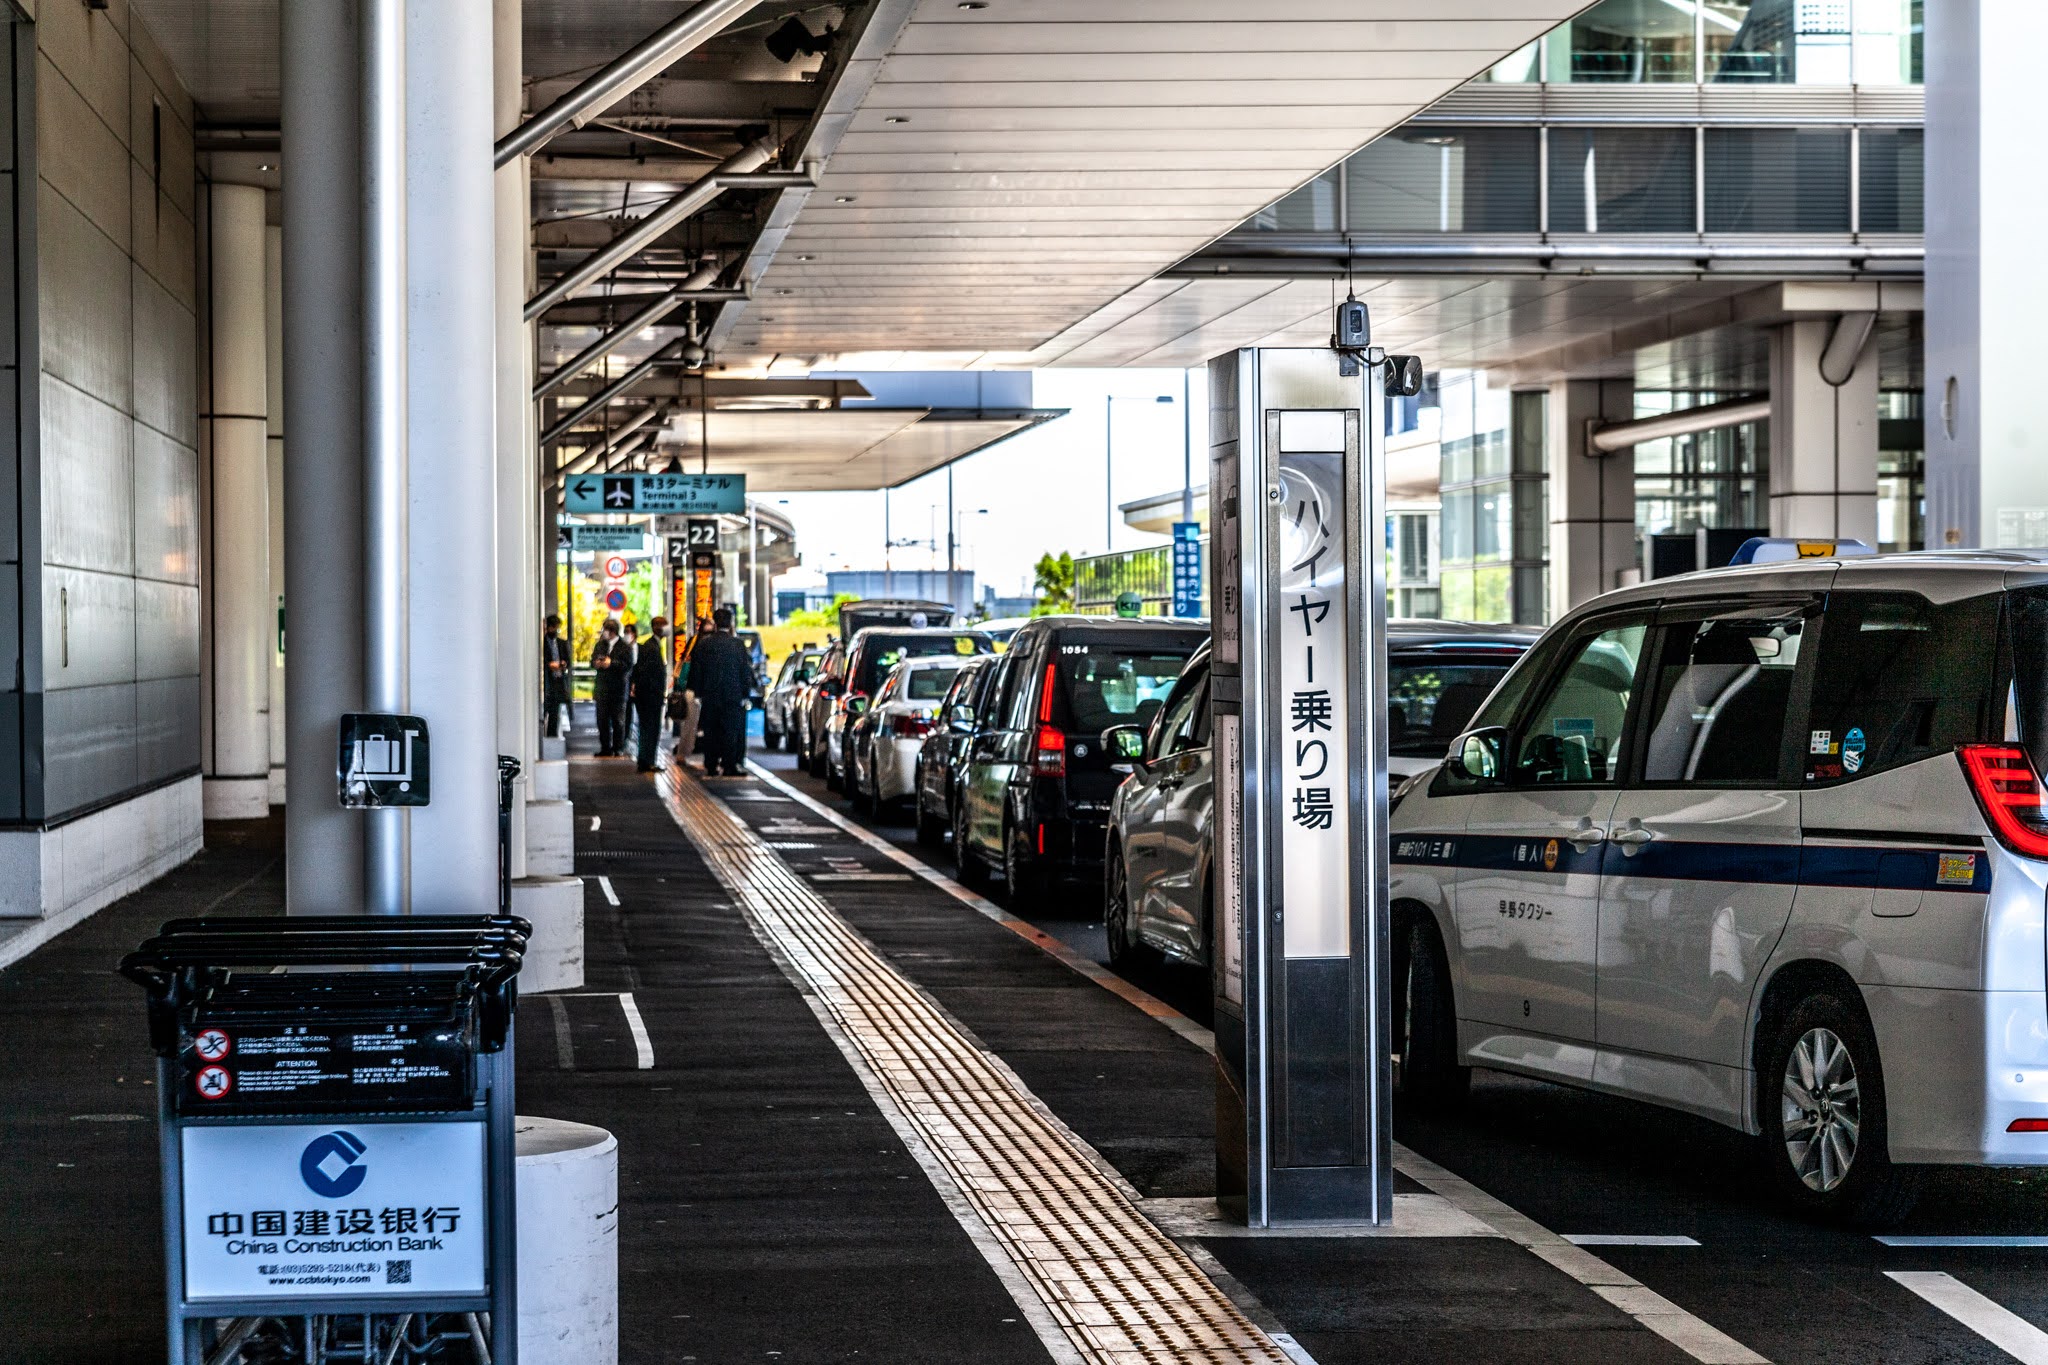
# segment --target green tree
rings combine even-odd
[[[842,593],[837,595],[828,607],[817,609],[800,609],[791,613],[784,623],[791,626],[836,631],[839,625],[839,611],[841,607],[858,599],[851,593]]]
[[[1074,559],[1070,551],[1042,554],[1035,567],[1034,587],[1038,600],[1032,611],[1033,616],[1073,612],[1076,575]]]

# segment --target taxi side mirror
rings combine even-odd
[[[974,725],[975,715],[973,707],[962,702],[950,708],[947,714],[948,723],[953,726],[965,728]]]
[[[1455,775],[1477,781],[1496,781],[1502,773],[1507,742],[1507,731],[1501,727],[1486,727],[1465,733],[1453,741],[1446,759],[1446,768]]]
[[[1141,727],[1134,725],[1117,725],[1103,731],[1101,737],[1102,746],[1117,759],[1143,763],[1145,748],[1145,734]]]
[[[867,697],[859,695],[848,696],[846,704],[847,714],[851,717],[858,717],[866,713],[870,707],[870,702]]]

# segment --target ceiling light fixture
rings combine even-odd
[[[959,0],[956,8],[966,11],[975,11],[984,10],[988,7],[984,0]]]
[[[856,201],[856,196],[847,195],[835,196],[835,203],[842,204],[849,204]]]
[[[906,124],[911,120],[906,116],[885,116],[884,122],[888,124]]]

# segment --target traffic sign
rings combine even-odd
[[[564,510],[573,513],[667,514],[680,513],[738,513],[744,511],[746,486],[745,474],[643,474],[581,475],[571,478],[565,488]]]
[[[340,717],[337,773],[340,804],[347,808],[420,807],[429,805],[430,787],[429,743],[426,721],[416,716],[347,712]]]
[[[605,553],[620,551],[638,551],[644,547],[644,527],[637,525],[579,525],[562,528],[575,550]]]
[[[627,603],[627,596],[624,590],[620,588],[611,588],[606,595],[606,604],[609,609],[615,611],[623,610]]]
[[[614,555],[606,560],[604,568],[605,575],[609,578],[625,578],[629,570],[629,565],[623,557]]]

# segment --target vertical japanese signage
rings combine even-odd
[[[1279,852],[1284,957],[1290,958],[1343,958],[1350,949],[1351,780],[1350,655],[1347,639],[1345,473],[1346,411],[1283,411],[1276,414],[1278,493],[1278,611],[1274,616],[1280,732],[1276,753],[1281,773]]]
[[[1173,527],[1171,550],[1172,590],[1172,610],[1175,618],[1195,618],[1202,615],[1202,546],[1199,524],[1194,522],[1176,522]]]

